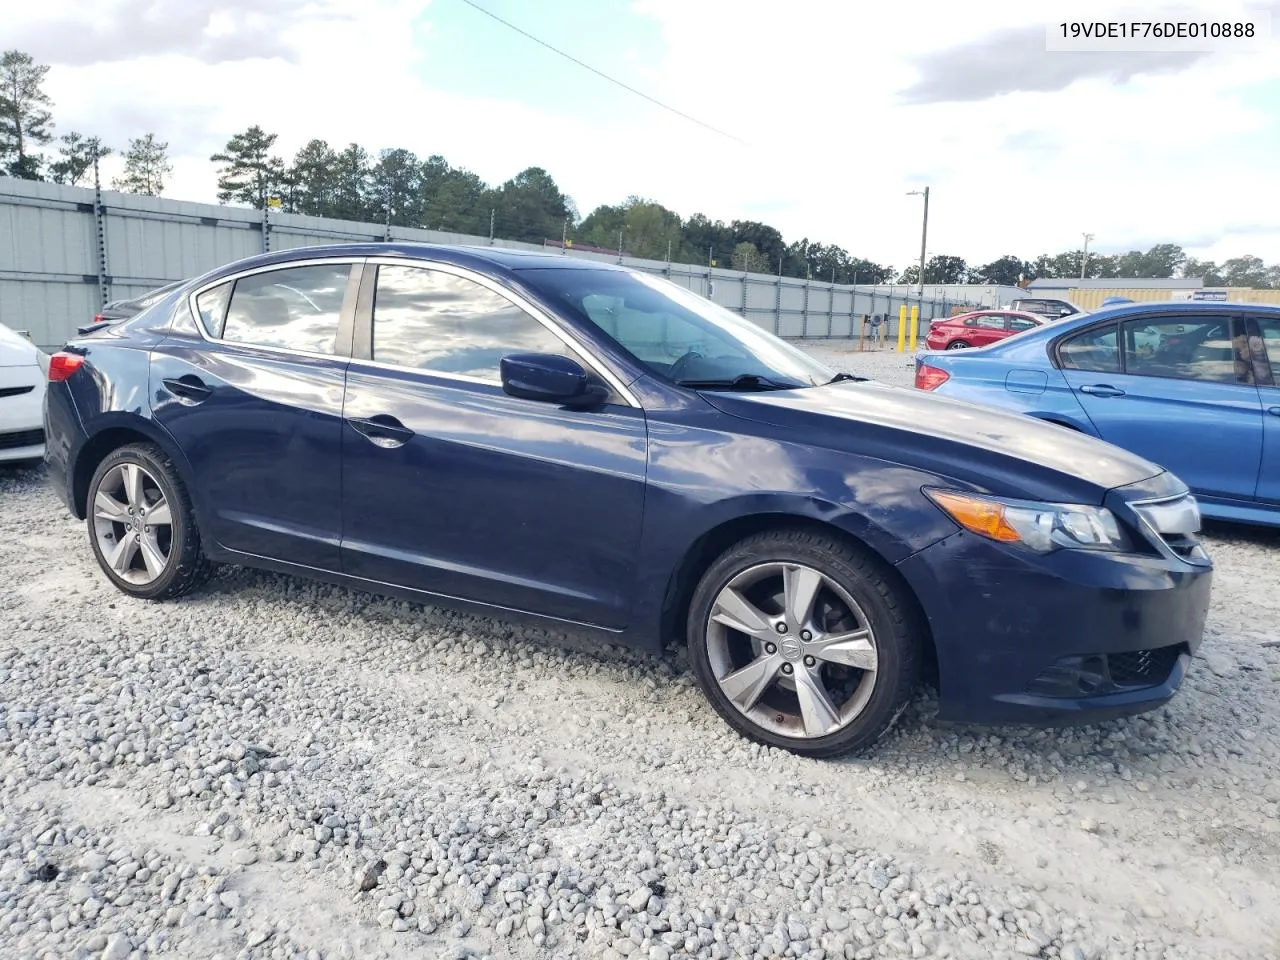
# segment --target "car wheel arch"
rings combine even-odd
[[[98,465],[115,450],[133,443],[152,443],[159,447],[171,461],[190,497],[198,524],[204,526],[203,515],[190,467],[185,457],[169,437],[155,424],[145,419],[108,417],[89,436],[76,455],[71,474],[71,492],[73,511],[77,519],[84,520],[88,511],[87,499],[89,484]]]
[[[660,634],[663,647],[673,638],[682,646],[686,638],[684,624],[689,604],[700,580],[716,559],[736,543],[759,533],[782,530],[809,530],[831,535],[871,558],[884,574],[897,584],[913,605],[918,616],[916,622],[923,625],[924,675],[929,682],[937,683],[937,660],[933,637],[920,600],[915,591],[898,569],[869,539],[855,534],[847,526],[801,514],[781,512],[768,512],[741,515],[724,521],[705,531],[690,544],[669,575],[662,603]]]

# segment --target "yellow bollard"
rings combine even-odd
[[[897,352],[904,352],[905,343],[907,316],[907,308],[905,303],[900,306],[899,317],[897,347]]]
[[[919,314],[919,306],[914,304],[911,308],[910,324],[909,351],[915,354],[917,337]]]

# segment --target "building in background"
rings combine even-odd
[[[1122,297],[1136,302],[1201,300],[1206,301],[1280,304],[1280,289],[1205,288],[1201,278],[1124,278],[1102,279],[1042,278],[1031,281],[1027,289],[1028,295],[1066,300],[1084,310],[1098,309],[1108,297]]]

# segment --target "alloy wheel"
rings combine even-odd
[[[815,568],[797,563],[774,562],[755,565],[733,576],[717,595],[706,624],[707,655],[716,682],[733,707],[752,723],[781,736],[805,739],[824,737],[844,729],[862,713],[875,687],[879,657],[874,634],[863,611],[843,587]]]
[[[136,463],[124,462],[112,467],[102,478],[95,492],[92,505],[94,533],[101,556],[116,576],[136,586],[146,586],[161,576],[169,562],[173,542],[171,509],[160,485],[152,474]]]

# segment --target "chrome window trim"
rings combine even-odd
[[[337,352],[337,344],[333,353],[321,353],[271,345],[257,344],[210,336],[204,326],[197,304],[197,298],[202,294],[229,282],[234,283],[243,278],[259,274],[308,266],[319,266],[343,264],[352,267],[365,264],[365,257],[327,257],[285,262],[252,268],[219,278],[192,291],[187,297],[187,303],[199,335],[204,342],[246,349],[261,350],[286,356],[328,360],[351,360],[350,353]],[[344,294],[343,309],[350,292],[350,273],[347,290]]]
[[[372,255],[365,260],[366,266],[398,266],[439,271],[475,282],[508,301],[532,317],[564,344],[570,352],[605,381],[631,408],[643,409],[637,398],[610,369],[583,344],[560,326],[549,314],[522,296],[498,284],[482,274],[450,262],[405,257]],[[355,362],[372,367],[501,387],[501,379],[482,378],[436,371],[426,368],[380,362],[372,359],[352,358]],[[372,309],[368,322],[373,323]]]

